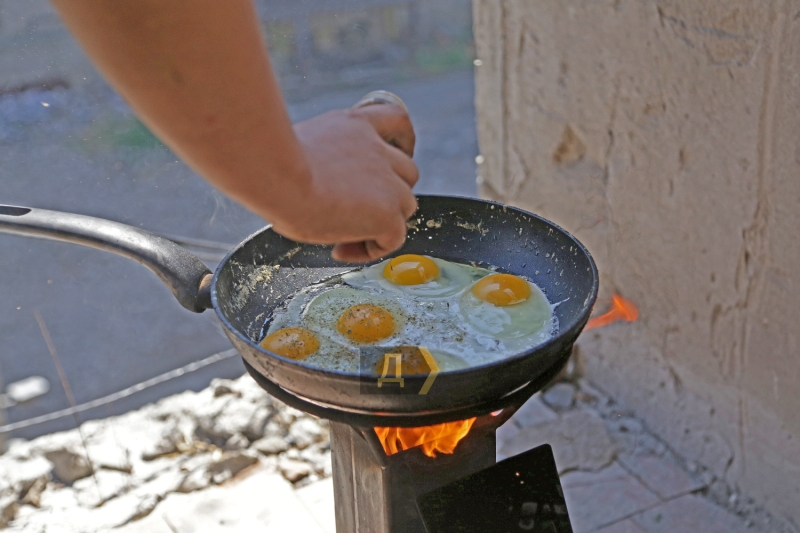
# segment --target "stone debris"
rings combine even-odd
[[[237,433],[229,438],[224,444],[223,449],[230,451],[233,451],[247,449],[251,444],[249,439],[241,433]]]
[[[554,385],[545,391],[542,396],[543,400],[551,407],[557,410],[565,410],[572,407],[575,399],[576,389],[573,384],[566,382],[561,382]]]
[[[299,485],[330,477],[331,467],[328,424],[278,402],[265,393],[248,375],[235,380],[214,379],[207,389],[196,393],[187,391],[115,418],[85,422],[79,429],[43,436],[31,441],[12,439],[8,441],[8,451],[0,457],[0,529],[23,532],[54,531],[92,533],[141,522],[155,511],[168,496],[209,490],[216,485],[228,485],[255,468]]]
[[[49,451],[44,454],[45,458],[53,464],[53,473],[56,479],[67,484],[71,484],[80,479],[90,476],[94,470],[92,465],[85,455],[73,449],[66,448]]]
[[[19,496],[19,504],[29,504],[37,508],[41,507],[41,495],[47,485],[48,481],[46,477],[43,476],[36,479],[31,486],[24,491],[20,491]]]
[[[152,445],[145,447],[141,454],[141,458],[145,461],[151,461],[163,456],[178,452],[181,446],[186,444],[186,439],[176,426],[172,426],[162,434],[162,438]]]
[[[211,477],[208,470],[208,465],[203,464],[197,467],[189,472],[182,481],[176,490],[177,492],[186,493],[204,489],[211,485]]]
[[[275,455],[283,452],[289,449],[289,444],[286,439],[275,435],[269,435],[258,440],[252,443],[252,448],[265,455]]]
[[[282,458],[278,463],[278,467],[282,475],[289,481],[294,483],[304,479],[310,475],[312,471],[311,467],[306,463],[298,460],[286,458]]]
[[[522,429],[504,443],[499,452],[508,458],[545,443],[552,445],[560,474],[572,470],[593,471],[602,469],[611,464],[616,456],[616,448],[601,418],[594,414],[582,411],[573,411],[565,414],[559,418],[542,422]]]
[[[327,432],[316,422],[308,418],[302,418],[292,423],[289,430],[289,434],[295,447],[301,450],[306,448],[312,444],[316,443],[328,438]]]
[[[9,384],[6,388],[6,394],[14,403],[22,403],[34,399],[47,393],[50,389],[49,381],[45,378],[40,376],[31,376],[22,380]]]
[[[13,521],[17,514],[19,505],[15,496],[11,495],[0,498],[0,528],[4,528],[12,521]]]
[[[209,465],[208,471],[214,484],[220,484],[230,479],[246,468],[258,462],[258,457],[254,454],[246,452],[236,452],[223,455],[220,459]]]

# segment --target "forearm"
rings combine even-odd
[[[262,216],[269,218],[286,200],[304,189],[306,180],[310,179],[302,149],[294,134],[279,88],[272,72],[253,8],[249,0],[52,0],[66,23],[110,82],[130,104],[146,124],[185,161],[213,184]]]

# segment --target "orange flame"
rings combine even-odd
[[[629,300],[617,294],[612,294],[612,306],[610,310],[602,315],[590,319],[584,329],[588,330],[603,327],[617,321],[624,320],[628,322],[632,322],[638,319],[639,313],[637,306]]]
[[[436,452],[452,454],[458,444],[469,432],[477,418],[423,427],[413,428],[375,427],[375,431],[387,455],[391,455],[421,445],[423,453],[429,457],[436,457]]]

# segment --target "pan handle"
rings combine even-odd
[[[93,217],[47,210],[5,205],[0,204],[0,233],[19,234],[78,244],[114,253],[133,260],[145,266],[157,275],[171,291],[181,305],[191,311],[199,313],[212,307],[210,295],[212,273],[201,260],[184,248],[169,240],[138,228],[115,222]]]

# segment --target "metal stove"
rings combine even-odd
[[[549,446],[543,446],[496,464],[496,431],[527,400],[556,376],[569,358],[562,359],[538,379],[497,400],[442,412],[431,412],[392,418],[392,425],[413,428],[476,417],[468,434],[459,442],[452,454],[439,453],[434,457],[425,456],[420,445],[388,455],[374,428],[386,425],[385,416],[350,412],[319,404],[286,391],[246,364],[248,372],[269,393],[290,406],[316,416],[330,420],[333,477],[337,533],[489,533],[496,532],[568,533],[572,532],[552,453]]]

